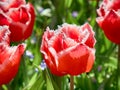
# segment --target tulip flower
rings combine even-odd
[[[103,2],[101,4],[99,9],[97,10],[98,16],[96,20],[98,24],[102,29],[109,40],[117,44],[120,44],[120,0],[103,0]]]
[[[53,74],[60,76],[67,75],[65,74],[74,75],[78,75],[85,72],[89,72],[91,69],[93,65],[95,58],[95,51],[94,46],[96,41],[94,37],[94,33],[91,26],[87,23],[81,26],[81,27],[79,26],[67,24],[66,23],[61,26],[57,27],[59,28],[54,31],[47,28],[43,35],[42,40],[41,48],[40,50],[43,55],[43,57],[47,66]]]
[[[6,84],[10,82],[15,76],[17,74],[20,63],[20,59],[22,54],[23,54],[25,49],[25,45],[23,44],[17,45],[19,46],[14,46],[10,47],[9,45],[10,41],[9,37],[10,35],[10,31],[9,31],[7,26],[0,26],[0,87],[2,84]]]
[[[26,4],[25,0],[1,0],[0,3],[0,25],[5,25],[9,26],[10,32],[11,30],[10,41],[17,42],[25,40],[31,35],[33,28],[35,17],[34,7],[30,3]]]

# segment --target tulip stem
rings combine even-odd
[[[117,90],[120,90],[120,45],[118,45],[118,58],[117,71]]]
[[[74,76],[70,76],[70,90],[74,90]]]

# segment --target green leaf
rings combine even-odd
[[[46,73],[46,80],[47,84],[46,82],[47,86],[47,90],[54,90],[51,79],[50,78]]]
[[[65,0],[65,7],[69,8],[71,6],[72,2],[72,0]]]
[[[23,90],[25,90],[33,86],[33,84],[36,82],[37,74],[36,72],[29,81],[28,85],[23,88]]]
[[[38,78],[37,80],[36,78],[36,81],[29,90],[42,90],[43,86],[45,82],[43,76],[44,75],[40,75]]]
[[[57,77],[53,75],[47,70],[46,71],[46,80],[47,86],[47,90],[62,90],[60,89],[61,87],[61,77]]]

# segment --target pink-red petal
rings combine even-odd
[[[13,21],[11,22],[9,26],[10,28],[11,34],[11,38],[10,36],[12,42],[13,41],[19,41],[27,39],[32,33],[34,24],[35,16],[35,14],[33,6],[31,4],[27,4],[27,6],[25,7],[21,7],[20,12],[19,11],[15,11],[15,13],[13,13],[10,11],[11,12],[6,14],[10,15],[11,18],[12,16]],[[20,17],[17,17],[18,16]]]
[[[59,64],[58,62],[58,71],[65,72],[66,72],[71,75],[78,75],[87,71],[87,73],[90,69],[91,70],[94,60],[95,59],[91,57],[92,55],[91,56],[92,49],[90,49],[86,46],[82,44],[78,44],[77,46],[72,47],[67,50],[63,51],[60,53],[59,52],[58,60]],[[86,65],[91,64],[88,66]]]
[[[79,27],[78,27],[75,25],[63,24],[62,27],[61,27],[58,29],[66,35],[66,37],[68,37],[76,41],[81,41],[80,35],[81,37],[79,29],[81,28]]]
[[[28,3],[28,8],[29,6],[28,12],[30,13],[31,17],[30,23],[28,25],[25,33],[24,34],[24,40],[28,38],[32,33],[34,25],[35,17],[35,13],[34,8],[32,4]]]
[[[97,18],[97,21],[100,26],[103,30],[105,34],[108,38],[109,39],[114,42],[118,44],[120,43],[120,39],[119,41],[120,36],[119,33],[120,33],[119,29],[120,31],[120,18],[119,13],[115,12],[114,10],[110,10],[109,12],[104,18],[100,17]],[[102,18],[101,20],[99,19]]]
[[[6,84],[12,80],[15,76],[18,71],[19,66],[20,62],[21,56],[23,53],[25,49],[25,45],[23,44],[17,46],[11,47],[8,46],[3,44],[0,44],[0,85],[5,84]]]
[[[86,23],[82,26],[81,27],[82,31],[84,32],[86,29],[88,31],[89,35],[85,43],[86,45],[92,48],[93,48],[96,42],[95,38],[94,37],[94,33],[92,27],[87,23]]]
[[[112,9],[116,11],[119,9],[120,9],[120,0],[104,0],[103,2],[105,7],[109,10],[113,10]]]
[[[22,7],[15,9],[16,8],[12,8],[9,10],[10,11],[6,13],[8,17],[9,16],[14,22],[20,22],[24,24],[26,24],[29,20],[30,16],[29,18],[29,13],[26,7]]]
[[[55,49],[53,48],[49,45],[48,44],[49,40],[53,37],[54,33],[53,31],[49,31],[49,28],[47,28],[47,30],[44,34],[42,38],[41,50],[40,48],[40,50],[43,55],[45,61],[48,67],[53,74],[61,76],[64,75],[64,74],[58,71],[56,67],[57,67],[57,60],[56,62],[57,57]]]
[[[10,31],[9,31],[7,26],[0,26],[0,44],[3,43],[6,45],[9,45],[10,41],[9,39],[10,33]]]
[[[25,4],[25,0],[0,0],[0,8],[4,11],[6,12],[7,11],[11,8],[16,8],[20,6],[21,5]]]
[[[44,49],[46,50],[45,51],[41,50],[41,52],[42,52],[46,63],[48,67],[53,74],[61,76],[66,74],[61,72],[60,72],[57,70],[58,60],[57,54],[55,50],[53,49],[55,48],[49,47]]]
[[[1,26],[5,25],[9,25],[11,23],[9,22],[10,20],[6,15],[6,14],[0,10],[0,24]]]
[[[34,8],[31,3],[26,4],[22,3],[25,1],[21,0],[17,0],[18,2],[20,1],[22,5],[21,5],[17,7],[12,7],[8,9],[10,10],[4,11],[1,9],[0,10],[0,25],[8,25],[11,32],[11,36],[10,37],[11,41],[16,42],[18,42],[26,39],[32,34],[35,18],[35,13]],[[0,5],[3,3],[1,0]],[[15,5],[17,5],[17,2],[15,2]],[[7,4],[6,0],[4,3],[6,2]]]

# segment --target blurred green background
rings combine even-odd
[[[19,66],[19,71],[16,77],[9,84],[1,86],[0,90],[69,90],[69,77],[71,76],[58,77],[51,74],[50,73],[48,69],[44,69],[44,64],[41,62],[43,61],[42,56],[40,52],[40,48],[42,35],[44,32],[47,26],[48,26],[52,29],[56,29],[58,25],[65,23],[81,25],[87,22],[92,26],[94,31],[95,31],[95,37],[97,41],[95,46],[96,50],[96,57],[94,65],[91,71],[92,72],[82,74],[74,77],[74,90],[116,90],[117,78],[117,50],[117,46],[109,41],[105,36],[104,34],[97,24],[96,21],[97,14],[96,11],[100,4],[101,0],[27,0],[27,2],[31,2],[33,5],[35,9],[36,14],[36,18],[33,32],[31,36],[28,40],[27,40],[23,42],[27,44],[27,46],[26,50],[22,58],[20,68]]]

